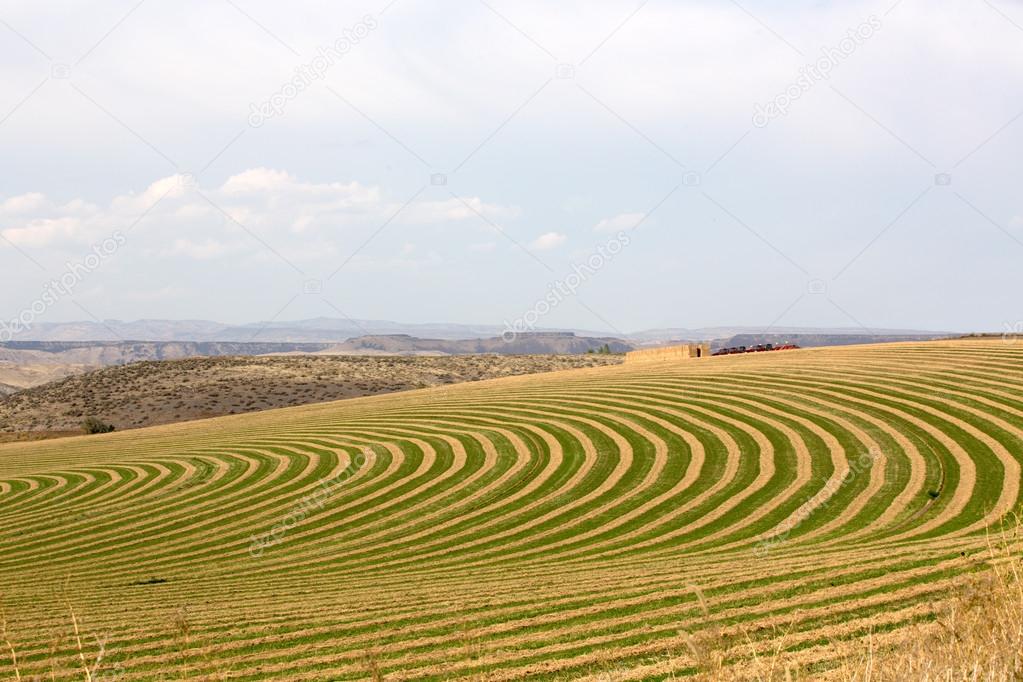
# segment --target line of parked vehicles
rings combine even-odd
[[[799,346],[794,344],[784,344],[776,345],[768,343],[752,346],[743,346],[724,348],[718,350],[711,354],[714,356],[738,354],[761,352],[799,349]]]

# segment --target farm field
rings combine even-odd
[[[118,680],[541,680],[787,679],[844,678],[848,658],[861,656],[867,636],[878,657],[932,634],[947,602],[987,567],[991,537],[1019,506],[1023,447],[1023,344],[973,340],[840,347],[579,369],[499,379],[54,441],[0,444],[0,585],[6,616],[0,651],[0,678]]]

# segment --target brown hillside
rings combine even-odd
[[[232,357],[201,358],[139,363],[97,370],[26,390],[0,400],[0,432],[55,431],[77,430],[85,417],[96,416],[120,430],[195,419],[313,403],[499,377],[620,363],[621,356],[591,355],[563,356],[467,356],[441,357],[333,356],[288,356]]]

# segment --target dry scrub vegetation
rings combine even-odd
[[[746,629],[727,634],[717,627],[709,627],[698,637],[680,629],[679,636],[694,665],[691,676],[681,677],[674,666],[667,679],[690,679],[700,682],[793,682],[797,680],[829,680],[837,682],[1011,682],[1023,681],[1023,527],[1018,518],[1013,528],[993,539],[987,552],[973,560],[977,572],[967,575],[952,591],[948,599],[935,603],[923,622],[887,636],[868,627],[867,632],[851,639],[820,642],[819,648],[843,653],[841,659],[825,668],[800,663],[798,653],[788,650],[787,633],[781,631],[768,649],[755,643]],[[699,587],[693,588],[705,619],[712,615]],[[600,678],[610,682],[619,678],[610,673]]]
[[[223,357],[143,362],[93,371],[20,392],[0,401],[0,442],[13,438],[7,434],[46,431],[58,435],[80,431],[81,422],[92,415],[114,425],[118,430],[233,414],[501,377],[620,363],[621,356],[593,355],[565,356],[502,356],[490,355],[434,357],[366,356],[300,356]]]
[[[1003,536],[997,546],[991,546],[987,568],[971,576],[956,590],[953,598],[940,609],[934,623],[918,627],[916,632],[907,633],[903,643],[888,650],[878,650],[870,637],[865,650],[841,669],[841,678],[859,682],[915,680],[927,681],[960,680],[974,682],[1009,682],[1023,679],[1023,587],[1020,527],[1018,522],[1010,537]]]

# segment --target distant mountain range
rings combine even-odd
[[[0,398],[12,392],[103,367],[146,361],[203,357],[295,354],[312,355],[457,355],[480,354],[517,355],[572,355],[604,350],[619,354],[637,348],[693,341],[709,341],[714,348],[769,343],[794,343],[804,347],[922,340],[950,336],[944,333],[884,330],[871,334],[845,329],[772,329],[769,333],[744,327],[696,329],[666,329],[627,334],[623,338],[563,331],[522,333],[506,338],[492,328],[455,325],[400,325],[396,323],[365,322],[356,324],[428,329],[437,335],[426,338],[406,333],[381,333],[350,336],[346,321],[319,319],[279,325],[230,327],[202,321],[154,321],[52,324],[35,328],[34,335],[48,338],[36,340],[19,339],[0,344]],[[220,336],[220,340],[181,339],[188,336]],[[113,338],[88,338],[104,333]],[[477,336],[484,331],[493,333],[488,336]]]
[[[234,355],[259,355],[292,352],[312,353],[329,348],[330,344],[229,343],[213,342],[136,342],[105,341],[15,341],[0,345],[0,397],[15,390],[39,385],[102,367],[127,364],[147,360],[170,360],[197,357],[210,357]]]
[[[486,338],[500,335],[504,327],[483,325],[479,326],[451,324],[408,324],[377,320],[353,320],[330,318],[315,318],[288,322],[257,322],[235,325],[203,320],[148,320],[126,321],[114,320],[35,324],[33,328],[13,336],[13,341],[154,341],[297,343],[338,343],[360,336],[401,334],[446,339]]]
[[[380,335],[359,337],[330,347],[317,354],[417,354],[440,355],[490,354],[509,355],[576,355],[605,348],[614,353],[622,353],[634,349],[633,345],[616,338],[579,336],[572,333],[555,332],[551,333],[526,333],[507,338],[498,337],[456,340],[418,338],[408,335]]]
[[[521,334],[508,341],[501,337],[456,340],[446,339],[425,339],[402,334],[362,336],[339,343],[191,341],[16,341],[0,344],[0,400],[16,391],[48,383],[101,368],[145,361],[157,361],[204,357],[283,355],[468,355],[472,354],[521,355],[577,355],[606,348],[615,353],[627,352],[633,346],[618,339],[606,337],[583,337],[568,333]]]
[[[419,338],[445,340],[464,340],[500,337],[506,328],[499,325],[472,325],[441,323],[404,323],[380,320],[356,320],[320,317],[306,320],[278,322],[259,322],[237,325],[201,320],[151,320],[121,321],[117,320],[46,323],[35,324],[33,328],[14,336],[13,341],[85,341],[214,342],[303,343],[342,343],[354,338],[368,336],[406,335]],[[725,326],[704,328],[667,328],[612,335],[617,339],[637,346],[662,345],[674,341],[706,341],[729,338],[738,334],[825,335],[932,338],[953,335],[948,332],[884,329],[776,327]],[[611,336],[608,332],[580,329],[538,329],[537,332],[572,332],[583,337],[605,338]]]
[[[794,344],[803,347],[837,346],[870,343],[884,343],[912,341],[922,341],[949,336],[925,333],[913,334],[908,333],[896,334],[880,334],[866,335],[825,333],[821,334],[804,333],[800,334],[791,334],[772,333],[768,334],[738,334],[727,339],[717,340],[711,344],[714,350],[725,347],[752,346],[770,343],[776,345]]]

